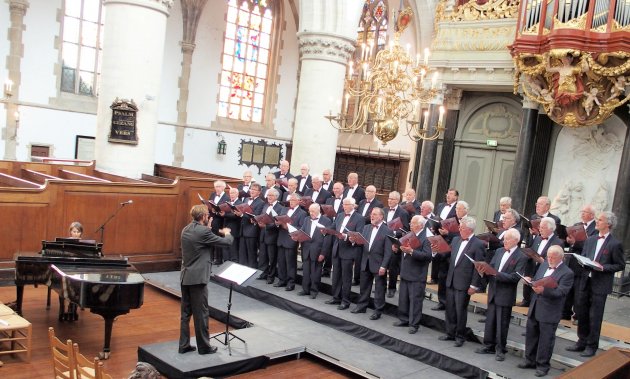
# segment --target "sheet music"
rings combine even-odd
[[[219,276],[220,277],[240,285],[256,273],[256,269],[246,266],[238,264],[232,264],[222,272]]]

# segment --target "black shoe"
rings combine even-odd
[[[401,321],[397,321],[393,323],[393,326],[398,327],[404,327],[409,326],[409,323],[407,322]]]
[[[481,348],[477,348],[475,351],[475,353],[480,354],[494,354],[496,353],[495,350],[487,347],[483,347]]]
[[[374,313],[370,316],[370,320],[377,320],[381,318],[381,314],[380,312],[376,312]]]
[[[218,348],[215,346],[210,346],[209,349],[205,350],[201,350],[201,348],[198,352],[200,355],[213,354],[217,352]]]
[[[312,293],[311,292],[310,297],[311,299],[315,299],[317,297],[318,293],[316,292]]]
[[[276,278],[270,277],[272,278],[268,278],[266,283],[269,284],[270,284],[274,283],[275,279]]]
[[[286,283],[279,282],[274,284],[273,283],[273,287],[285,287],[286,285]]]
[[[263,275],[261,275],[257,277],[256,280],[266,280],[267,278],[267,276]]]
[[[437,284],[437,282],[433,280],[430,280],[425,284],[429,285],[433,285]]]
[[[179,354],[184,354],[189,352],[196,351],[196,347],[190,345],[184,348],[180,348],[178,351]]]
[[[306,292],[302,290],[303,291],[300,291],[296,294],[299,296],[306,296],[311,294],[308,292]]]
[[[537,366],[533,363],[529,362],[525,362],[523,363],[519,363],[517,366],[518,368],[523,369],[535,369],[536,367]]]
[[[396,290],[394,289],[389,289],[387,292],[387,297],[389,298],[393,298],[395,294]]]
[[[331,276],[330,272],[326,272],[322,273],[321,277],[329,277]]]
[[[351,310],[351,313],[355,314],[362,313],[366,313],[366,310],[364,309],[355,308]]]
[[[596,353],[596,349],[590,348],[585,348],[585,350],[579,355],[582,357],[593,357]]]
[[[479,319],[478,322],[481,323],[485,323],[486,322],[486,318],[481,318],[483,319]]]
[[[458,340],[454,342],[454,347],[459,347],[463,346],[464,342],[463,340]]]
[[[447,335],[441,335],[443,336],[439,336],[438,339],[442,341],[454,341],[455,339],[454,337]]]
[[[349,308],[349,304],[341,304],[339,305],[338,305],[337,309],[340,310],[344,310]]]
[[[214,265],[220,265],[224,262],[221,260],[213,260],[212,263]]]
[[[504,361],[505,359],[505,354],[501,352],[497,352],[495,358],[496,361]]]
[[[438,305],[433,307],[432,306],[431,310],[440,311],[441,311],[445,310],[445,306],[441,304]]]
[[[576,344],[575,345],[569,346],[565,348],[566,351],[575,352],[582,352],[585,350],[585,346],[584,346]]]
[[[410,326],[408,330],[409,335],[410,334],[414,334],[418,332],[419,328],[420,327],[414,326]]]
[[[286,288],[285,286],[285,291],[292,291],[294,290],[294,286],[287,286]]]
[[[360,285],[360,281],[356,280],[352,282],[352,286],[355,286]]]
[[[340,300],[337,300],[333,298],[334,299],[332,299],[325,301],[325,304],[334,305],[342,304]]]
[[[522,301],[518,303],[517,302],[516,306],[521,307],[529,307],[529,302]]]
[[[547,372],[540,370],[536,370],[535,374],[533,374],[537,377],[543,377],[547,375]]]

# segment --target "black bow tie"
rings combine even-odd
[[[605,239],[605,236],[598,236],[598,239]]]
[[[549,267],[548,270],[552,270],[552,271],[556,269],[555,267]]]
[[[464,241],[469,241],[469,238],[464,238],[466,239],[462,239],[462,243]]]
[[[548,237],[542,237],[542,240],[548,240]]]

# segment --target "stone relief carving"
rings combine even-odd
[[[558,139],[556,154],[552,171],[552,180],[559,186],[554,192],[550,183],[550,194],[556,193],[552,201],[551,212],[557,215],[568,225],[579,220],[579,212],[583,205],[591,204],[599,211],[610,209],[613,194],[611,190],[616,185],[612,181],[616,177],[623,144],[622,138],[607,128],[601,127],[582,128],[576,129],[564,128]]]
[[[319,35],[303,35],[298,35],[299,41],[300,55],[302,59],[306,58],[315,59],[327,59],[342,62],[345,64],[351,57],[355,49],[354,44],[349,41],[331,36]]]

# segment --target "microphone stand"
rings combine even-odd
[[[117,214],[127,203],[128,202],[124,202],[119,204],[119,206],[109,217],[94,233],[95,234],[99,232],[100,230],[100,242],[103,243],[104,237],[104,233],[105,227]]]

